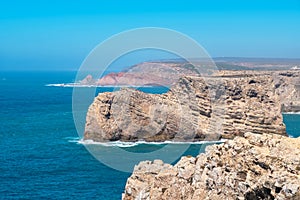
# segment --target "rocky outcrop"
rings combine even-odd
[[[127,181],[123,198],[124,200],[139,199],[153,199],[157,200],[162,199],[194,199],[200,200],[208,199],[221,200],[226,199],[230,200],[241,199],[249,200],[258,199],[273,199],[282,200],[291,199],[296,200],[300,199],[300,138],[295,139],[277,135],[245,133],[244,137],[237,137],[222,144],[209,146],[206,148],[206,152],[195,157],[182,157],[180,161],[175,165],[166,164],[159,160],[151,161],[143,161],[135,167],[133,173]]]
[[[87,75],[84,79],[79,82],[79,84],[84,85],[92,85],[96,84],[96,79],[95,81],[91,75]]]
[[[282,112],[300,112],[300,70],[296,70],[294,71],[285,71],[273,73],[274,80],[275,84],[276,92],[279,96],[280,97],[280,101],[282,104]]]
[[[285,127],[283,123],[281,112],[281,104],[278,96],[275,91],[275,85],[272,76],[268,75],[261,75],[259,76],[245,76],[229,77],[219,76],[202,78],[204,77],[189,76],[181,78],[167,93],[159,95],[155,94],[148,94],[132,89],[123,89],[119,91],[111,93],[102,93],[97,96],[89,109],[87,114],[84,138],[102,142],[118,140],[127,141],[135,141],[139,140],[152,141],[163,141],[167,140],[182,141],[216,140],[221,138],[232,138],[237,135],[241,135],[249,131],[256,133],[285,134]]]

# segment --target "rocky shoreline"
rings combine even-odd
[[[206,152],[195,157],[188,156],[183,158],[175,165],[165,164],[161,160],[149,161],[144,161],[135,167],[133,173],[127,181],[124,193],[122,197],[123,200],[139,199],[143,200],[150,199],[193,199],[197,200],[212,199],[226,199],[230,200],[241,199],[249,200],[258,199],[273,199],[282,200],[291,199],[296,200],[300,199],[300,138],[296,139],[278,135],[245,133],[243,137],[237,137],[222,144],[209,146],[206,148]]]

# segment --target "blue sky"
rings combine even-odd
[[[263,57],[300,58],[300,0],[251,0],[237,1],[233,0],[177,1],[164,1],[160,0],[144,1],[96,1],[92,0],[74,1],[42,0],[38,1],[30,0],[25,1],[17,0],[0,2],[0,69],[6,69],[18,70],[31,69],[76,70],[87,55],[95,46],[112,35],[128,29],[143,27],[161,27],[173,29],[188,35],[200,43],[208,52],[211,56],[216,57],[224,56],[229,57]],[[140,59],[130,61],[139,63]]]

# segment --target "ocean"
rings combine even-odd
[[[74,124],[72,112],[72,87],[48,87],[44,85],[55,83],[69,83],[75,80],[76,72],[0,72],[0,187],[0,199],[89,199],[94,198],[106,200],[120,199],[130,173],[113,169],[101,163],[81,144]],[[288,134],[293,137],[300,137],[300,114],[284,114]],[[166,144],[142,144],[122,148],[129,152],[151,152],[164,147]],[[204,149],[207,144],[192,144],[182,155],[196,155]],[[146,88],[147,92],[159,93],[167,90],[162,88]],[[114,88],[98,88],[98,92],[110,91]],[[103,152],[109,152],[110,147],[101,146]],[[175,149],[182,144],[170,144]]]

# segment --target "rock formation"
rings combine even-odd
[[[133,173],[127,181],[122,200],[141,199],[153,199],[157,200],[164,199],[183,199],[187,200],[192,199],[202,200],[207,199],[221,200],[225,199],[230,200],[240,199],[251,200],[257,199],[300,200],[300,138],[290,138],[278,135],[245,133],[244,137],[237,137],[222,144],[209,146],[206,148],[206,152],[195,157],[182,157],[180,161],[175,165],[166,164],[159,160],[152,161],[144,161],[135,167]]]
[[[273,73],[274,80],[275,84],[276,92],[279,96],[280,97],[280,101],[282,104],[282,111],[285,112],[300,112],[300,70],[295,70],[297,71],[287,71],[277,72]]]
[[[215,140],[222,138],[232,138],[237,135],[241,135],[248,131],[256,133],[285,134],[285,127],[283,123],[281,112],[281,105],[279,97],[276,93],[274,80],[271,75],[249,76],[240,76],[233,77],[218,76],[202,78],[204,77],[189,76],[181,78],[176,84],[172,86],[169,92],[160,95],[154,94],[148,94],[132,89],[123,89],[119,91],[111,93],[102,93],[97,96],[87,112],[86,123],[84,139],[91,139],[95,141],[113,141],[117,140],[128,141],[146,140],[147,141],[163,141],[167,140],[182,141]]]
[[[84,79],[79,82],[80,84],[85,85],[92,85],[96,84],[96,79],[95,81],[91,75],[87,75]]]

